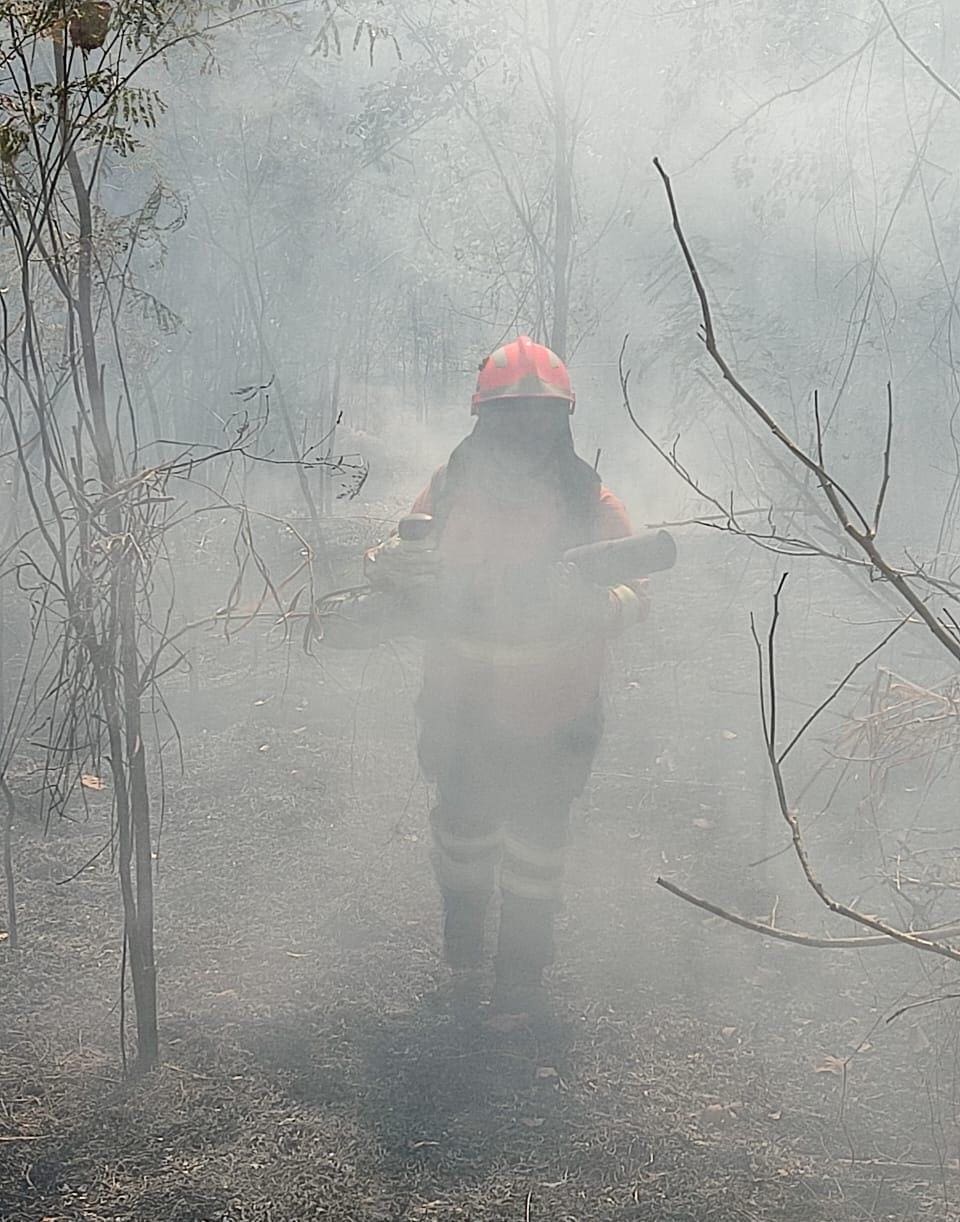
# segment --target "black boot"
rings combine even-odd
[[[443,907],[442,924],[444,958],[452,969],[459,971],[477,968],[483,959],[485,918],[490,896],[484,892],[469,892],[457,893],[445,892],[443,896]]]
[[[536,1017],[542,1014],[546,1005],[546,996],[543,983],[543,972],[554,960],[553,922],[556,905],[552,899],[530,899],[504,894],[502,902],[496,964],[496,976],[492,1008],[501,1013],[524,1013]]]

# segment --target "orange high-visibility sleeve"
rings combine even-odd
[[[627,537],[633,533],[628,513],[624,504],[608,487],[601,486],[597,517],[597,542],[612,540]]]
[[[445,474],[446,467],[441,465],[435,472],[427,486],[423,488],[416,498],[410,511],[413,514],[432,514],[434,509],[435,497],[436,492]]]

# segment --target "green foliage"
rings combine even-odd
[[[399,62],[403,58],[399,41],[393,31],[389,27],[366,16],[351,13],[348,5],[341,0],[322,0],[323,20],[313,39],[312,52],[324,58],[343,55],[345,43],[352,37],[352,51],[357,53],[362,43],[366,44],[370,68],[374,66],[377,44],[387,43]],[[376,0],[377,7],[382,7],[384,0]]]
[[[151,129],[156,127],[158,117],[166,109],[165,105],[157,90],[124,86],[114,90],[107,98],[102,118],[95,119],[83,126],[83,139],[96,145],[102,145],[123,156],[131,155],[140,145],[142,134],[138,129]]]

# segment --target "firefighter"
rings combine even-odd
[[[432,515],[436,561],[437,626],[426,641],[422,690],[417,703],[420,759],[425,775],[437,785],[437,802],[432,814],[432,860],[441,897],[444,957],[463,987],[472,987],[483,958],[486,913],[497,887],[501,898],[492,1007],[507,1014],[543,1012],[543,973],[554,960],[554,916],[560,900],[571,805],[584,788],[601,735],[601,677],[606,641],[626,624],[643,618],[646,601],[641,582],[609,589],[590,585],[559,563],[565,551],[579,545],[624,537],[632,530],[624,506],[574,450],[570,422],[576,400],[566,367],[553,352],[522,335],[482,361],[472,402],[476,425],[416,500],[413,513]]]

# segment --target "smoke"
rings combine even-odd
[[[786,813],[795,815],[813,873],[839,902],[903,930],[932,930],[955,919],[955,663],[917,618],[867,659],[910,609],[834,517],[824,483],[864,508],[882,555],[917,587],[943,630],[955,634],[958,468],[956,417],[957,100],[944,83],[960,81],[960,16],[945,6],[884,16],[884,4],[619,2],[439,5],[246,7],[206,45],[180,44],[143,71],[165,106],[127,154],[105,152],[96,201],[98,248],[110,253],[99,315],[111,412],[127,387],[143,464],[223,448],[253,429],[252,451],[173,483],[178,518],[151,586],[177,644],[159,693],[149,699],[164,1039],[192,1081],[256,1079],[266,1109],[330,1123],[320,1136],[343,1163],[349,1127],[363,1179],[416,1164],[417,1210],[456,1209],[474,1180],[518,1217],[554,1216],[609,1217],[582,1186],[617,1182],[615,1209],[631,1210],[681,1173],[678,1150],[709,1151],[725,1168],[765,1150],[764,1181],[800,1193],[798,1166],[849,1191],[863,1215],[831,1198],[821,1217],[879,1216],[883,1166],[903,1158],[927,1184],[956,1157],[954,1015],[938,1003],[885,1022],[895,1009],[953,993],[953,964],[892,946],[819,951],[739,929],[655,886],[657,877],[746,921],[819,939],[874,935],[826,908],[805,878]],[[650,579],[650,619],[610,644],[603,683],[604,735],[583,793],[574,803],[550,995],[561,1018],[541,1042],[524,1027],[463,1035],[446,1009],[430,812],[438,801],[416,755],[425,641],[409,635],[355,655],[326,649],[310,619],[321,594],[363,584],[362,553],[387,536],[472,424],[468,406],[480,358],[521,332],[562,348],[578,395],[571,423],[576,451],[626,504],[634,530],[667,524],[679,544],[677,568]],[[52,963],[29,974],[0,961],[0,1030],[112,1055],[119,919],[112,896],[113,796],[88,786],[46,840],[36,820],[47,742],[41,725],[23,733],[12,763],[22,942]],[[833,484],[790,456],[707,355],[700,308],[652,157],[671,173],[679,214],[729,368]],[[1,687],[8,705],[26,672],[36,604],[21,600],[10,572],[0,574]],[[568,1181],[539,1146],[501,1172],[467,1159],[501,1124],[533,1142],[557,1125],[557,1147],[581,1150]],[[594,1090],[614,1117],[608,1151],[564,1112],[566,1098],[585,1108]],[[636,1086],[631,1103],[667,1145],[641,1153],[615,1098]],[[649,1217],[719,1217],[706,1195]],[[490,992],[497,905],[488,912],[482,999]],[[0,235],[4,291],[17,291],[15,248]],[[500,782],[516,761],[505,749],[476,786]],[[4,505],[23,505],[21,477],[5,467]],[[356,1217],[370,1216],[359,1188],[337,1181]],[[228,1047],[223,1067],[197,1052],[209,1039]],[[893,1194],[886,1217],[920,1217]],[[574,741],[552,772],[579,762]],[[3,463],[17,450],[6,418]]]

